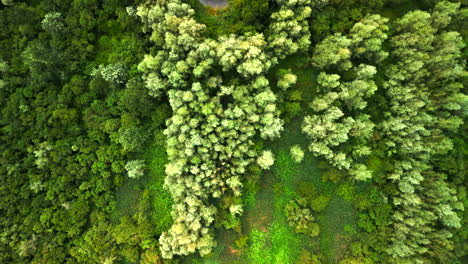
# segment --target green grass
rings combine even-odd
[[[328,206],[323,213],[319,215],[318,220],[321,229],[320,238],[320,249],[324,256],[325,256],[329,263],[336,263],[346,252],[347,244],[344,238],[344,229],[345,225],[353,225],[356,220],[356,211],[349,202],[340,197],[334,196],[331,200]]]
[[[150,190],[154,208],[152,216],[157,229],[157,234],[168,229],[172,223],[172,219],[170,214],[172,202],[170,195],[163,187],[165,175],[165,165],[167,162],[167,157],[163,141],[159,135],[153,144],[149,144],[146,150],[134,159],[144,159],[148,167],[147,168],[145,175],[138,179],[131,179],[126,177],[124,184],[116,191],[116,213],[113,217],[113,222],[118,222],[118,219],[123,216],[131,216],[135,214],[143,192],[148,189]]]
[[[116,208],[115,212],[112,217],[112,221],[115,223],[118,223],[119,219],[124,216],[131,216],[135,214],[138,208],[138,205],[142,195],[144,189],[148,184],[150,180],[150,176],[147,172],[145,175],[138,179],[132,179],[125,176],[124,183],[116,191]]]
[[[321,174],[317,161],[307,150],[303,163],[297,164],[293,161],[288,151],[292,145],[299,144],[305,151],[307,148],[307,139],[300,133],[301,119],[296,119],[286,126],[282,137],[274,145],[275,152],[277,159],[275,164],[273,170],[280,183],[282,192],[275,194],[275,221],[282,222],[282,226],[287,225],[284,214],[284,208],[288,201],[295,197],[298,191],[298,186],[306,184],[312,184],[319,195],[326,195],[332,197],[331,201],[322,213],[314,213],[314,216],[321,229],[320,238],[313,238],[303,235],[298,236],[289,228],[291,232],[286,236],[281,239],[284,241],[294,241],[295,238],[300,237],[299,243],[289,245],[289,258],[295,259],[302,248],[307,248],[313,252],[323,254],[329,263],[334,263],[343,255],[346,245],[344,245],[341,238],[344,234],[343,227],[348,224],[352,225],[355,220],[356,211],[349,202],[337,195],[338,186],[331,182],[326,182],[322,181]],[[320,244],[316,242],[320,239]]]
[[[267,232],[262,231],[258,229],[253,229],[250,235],[250,247],[248,253],[248,258],[251,263],[268,264],[272,263],[271,246],[269,242],[271,239],[271,234]]]
[[[150,179],[147,188],[150,188],[153,199],[154,211],[153,218],[155,222],[158,234],[168,229],[172,223],[172,219],[170,214],[172,202],[170,194],[163,188],[165,173],[165,165],[167,162],[167,155],[165,151],[164,143],[158,142],[153,144],[145,154],[145,160],[149,163],[148,170],[149,177]]]

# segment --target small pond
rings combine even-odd
[[[226,7],[228,5],[228,1],[226,0],[199,0],[202,4],[213,7],[222,8]]]

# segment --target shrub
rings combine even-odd
[[[300,146],[299,145],[295,145],[291,147],[290,152],[293,159],[296,163],[301,163],[304,157],[304,152]]]
[[[292,90],[289,92],[288,99],[291,101],[295,101],[299,102],[303,100],[302,97],[302,92],[300,90],[294,89],[296,90]]]
[[[126,171],[127,169],[128,177],[131,178],[139,178],[144,175],[144,171],[146,168],[145,161],[143,160],[135,160],[131,161],[128,161],[126,165],[125,166]]]
[[[323,257],[320,255],[311,254],[308,250],[304,249],[302,249],[300,254],[296,262],[296,264],[319,264],[323,263],[322,261]]]
[[[143,128],[137,127],[131,127],[129,128],[120,128],[118,132],[118,141],[122,146],[125,151],[141,151],[143,144],[146,139],[146,136],[144,132]]]
[[[269,150],[266,150],[262,152],[262,154],[257,160],[258,165],[263,169],[268,169],[273,165],[275,160],[274,157],[273,153]]]
[[[248,238],[250,238],[246,235],[242,234],[234,243],[236,247],[236,248],[241,249],[245,248],[247,246]]]
[[[301,113],[302,109],[300,103],[296,102],[286,102],[282,108],[281,110],[285,113],[285,119],[289,119],[293,118],[297,116]]]
[[[372,221],[371,217],[367,214],[359,214],[358,226],[364,229],[365,231],[370,233],[375,231],[376,228]]]
[[[277,85],[280,88],[284,90],[286,90],[295,84],[296,84],[297,80],[297,76],[290,71],[292,70],[289,70],[281,69],[278,74],[279,75],[279,79]]]
[[[322,212],[328,205],[331,198],[329,196],[321,195],[317,197],[312,199],[310,202],[311,207],[314,211],[318,212]]]
[[[347,184],[343,184],[339,186],[337,190],[337,194],[344,199],[348,201],[350,201],[354,200],[355,196],[355,190],[353,185]]]
[[[323,173],[322,178],[324,181],[328,180],[333,182],[336,183],[340,182],[343,178],[343,173],[336,169],[335,169],[332,168],[327,170]]]
[[[301,181],[298,185],[298,189],[297,189],[300,196],[304,197],[309,201],[310,201],[315,197],[319,194],[318,193],[317,189],[313,183]]]
[[[319,228],[318,224],[314,223],[314,219],[309,208],[307,208],[307,200],[303,198],[293,199],[287,204],[285,208],[285,212],[289,225],[295,228],[296,233],[302,233],[307,234],[314,237],[319,235]]]

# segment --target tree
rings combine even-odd
[[[146,139],[145,133],[141,127],[135,127],[131,126],[133,127],[123,128],[123,127],[118,130],[118,141],[122,146],[124,150],[129,151],[140,151],[144,142]]]
[[[297,80],[297,76],[292,73],[291,74],[291,70],[285,71],[287,70],[282,70],[281,72],[280,70],[280,75],[277,86],[281,88],[281,89],[286,90],[295,84],[296,84]]]
[[[22,257],[27,257],[33,254],[34,254],[37,249],[36,240],[35,236],[34,235],[31,239],[22,241],[19,245],[18,248],[18,255]]]
[[[368,115],[361,112],[367,107],[367,101],[377,90],[377,86],[373,79],[377,73],[377,67],[371,64],[379,65],[389,55],[383,49],[383,43],[387,38],[388,20],[377,15],[372,15],[365,18],[354,25],[347,36],[337,33],[326,38],[316,45],[313,56],[311,60],[313,65],[321,70],[317,78],[318,87],[318,94],[310,105],[314,112],[304,118],[302,132],[312,140],[309,148],[315,155],[323,157],[334,166],[341,170],[347,170],[350,175],[359,180],[366,180],[371,177],[371,173],[361,161],[372,152],[366,145],[373,133],[375,126]],[[361,63],[364,61],[369,64]]]
[[[41,142],[43,143],[40,143],[37,149],[38,150],[34,150],[33,153],[36,158],[35,162],[36,166],[40,169],[42,169],[46,166],[49,161],[48,154],[52,149],[53,151],[53,146],[49,144],[51,143],[45,142]]]
[[[61,13],[57,12],[50,12],[52,13],[47,13],[42,21],[41,25],[44,30],[52,34],[62,33],[65,29],[65,27],[62,21],[61,17]]]
[[[448,238],[452,236],[448,228],[458,226],[458,219],[454,211],[461,207],[456,203],[443,174],[436,172],[432,161],[439,155],[445,155],[452,146],[443,134],[444,129],[437,120],[441,120],[438,115],[443,111],[434,111],[443,100],[453,93],[458,93],[457,74],[453,75],[460,66],[458,59],[459,45],[456,40],[452,38],[452,44],[445,43],[452,50],[443,56],[448,63],[441,67],[439,54],[448,51],[438,45],[448,34],[455,35],[444,30],[459,6],[442,0],[434,9],[432,14],[421,11],[409,12],[396,22],[396,30],[391,39],[391,59],[395,63],[386,69],[387,82],[383,83],[391,106],[385,120],[381,125],[381,130],[385,133],[388,158],[395,160],[393,169],[387,174],[387,178],[393,182],[397,191],[391,196],[395,210],[391,224],[395,232],[391,234],[390,243],[387,252],[394,262],[425,262],[429,256],[443,262],[450,258],[451,243]],[[450,87],[451,93],[440,87],[443,82],[445,88]],[[445,112],[445,118],[452,115]],[[452,114],[458,115],[455,110]],[[441,70],[447,74],[441,74]]]
[[[285,208],[285,212],[288,222],[291,227],[294,227],[296,232],[301,233],[307,234],[314,237],[319,235],[319,227],[314,221],[314,217],[313,217],[309,208],[307,208],[307,201],[303,198],[299,198],[301,199],[296,199],[289,201]]]
[[[12,0],[3,0],[1,1],[3,5],[8,6],[15,4],[14,3],[14,1]]]
[[[262,154],[258,157],[257,161],[258,165],[263,169],[268,169],[274,164],[274,160],[275,160],[272,152],[268,150],[266,150],[262,152]]]
[[[290,152],[293,159],[296,163],[301,163],[304,157],[304,153],[302,149],[299,145],[295,145],[290,148]]]
[[[186,255],[197,251],[202,255],[208,254],[214,245],[211,227],[215,213],[213,201],[227,195],[237,196],[241,195],[242,177],[249,165],[257,160],[265,170],[274,163],[272,151],[264,151],[261,157],[253,146],[256,135],[271,139],[278,137],[283,128],[280,112],[276,105],[276,97],[269,87],[268,79],[264,75],[278,62],[277,57],[307,49],[310,42],[306,18],[310,15],[309,0],[300,0],[297,5],[288,1],[278,0],[281,10],[272,16],[275,20],[269,32],[282,35],[273,46],[268,45],[266,39],[273,39],[277,36],[249,33],[242,36],[230,35],[215,39],[206,39],[203,34],[205,27],[194,20],[194,10],[180,0],[168,0],[138,7],[137,15],[142,19],[145,31],[150,33],[154,48],[152,54],[147,54],[138,67],[151,95],[157,97],[166,94],[172,109],[172,117],[167,120],[164,133],[167,138],[167,151],[169,162],[166,167],[165,187],[171,195],[174,203],[172,214],[174,222],[170,229],[159,238],[163,258],[171,258],[175,255]],[[232,207],[232,214],[242,214],[240,208]],[[287,81],[292,84],[294,77],[288,74]],[[289,46],[282,46],[283,36]]]
[[[110,64],[106,66],[100,65],[98,70],[97,68],[93,74],[94,75],[95,75],[99,72],[105,81],[106,81],[112,84],[121,84],[125,82],[127,78],[127,73],[123,64],[119,63],[114,63],[116,64]]]
[[[338,108],[332,107],[326,111],[323,115],[306,116],[303,123],[302,130],[309,138],[313,140],[309,146],[309,150],[318,155],[323,156],[331,162],[335,167],[342,169],[348,169],[350,166],[350,162],[345,153],[336,151],[332,151],[332,147],[337,146],[347,141],[349,132],[353,126],[354,120],[351,118],[347,118],[340,122],[335,121],[345,115]]]
[[[352,43],[352,48],[354,52],[353,56],[355,56],[366,59],[369,62],[374,62],[379,63],[389,56],[387,51],[383,50],[383,43],[388,37],[387,33],[386,33],[389,29],[387,25],[388,19],[384,18],[379,15],[370,15],[361,20],[360,22],[356,23],[350,31],[350,35]]]
[[[64,79],[66,75],[66,67],[62,64],[66,61],[66,57],[63,51],[58,49],[60,47],[51,46],[47,43],[35,40],[28,43],[28,45],[21,55],[24,60],[25,65],[29,68],[31,78],[34,83],[43,85],[48,82],[54,83]]]
[[[312,58],[312,62],[315,67],[322,69],[326,69],[333,66],[337,67],[338,66],[340,70],[346,70],[351,69],[352,65],[350,61],[351,55],[350,46],[351,48],[352,41],[346,37],[338,33],[327,38],[315,46],[314,52],[314,56]]]
[[[128,161],[125,166],[126,171],[127,169],[128,177],[131,178],[139,178],[144,175],[144,172],[146,168],[146,165],[144,160],[131,160],[133,161]]]
[[[295,1],[281,0],[277,0],[277,3],[281,6],[279,10],[271,15],[271,21],[272,21],[267,30],[267,40],[271,55],[276,58],[283,59],[288,55],[298,52],[303,52],[307,50],[310,44],[310,33],[307,19],[310,15],[312,10],[311,8],[312,4],[311,0],[301,0]]]

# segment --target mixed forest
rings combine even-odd
[[[457,264],[468,263],[467,130],[468,103],[466,62],[467,56],[468,2],[464,0],[232,0],[213,8],[195,0],[0,0],[0,263],[60,264],[64,263],[231,264]]]

